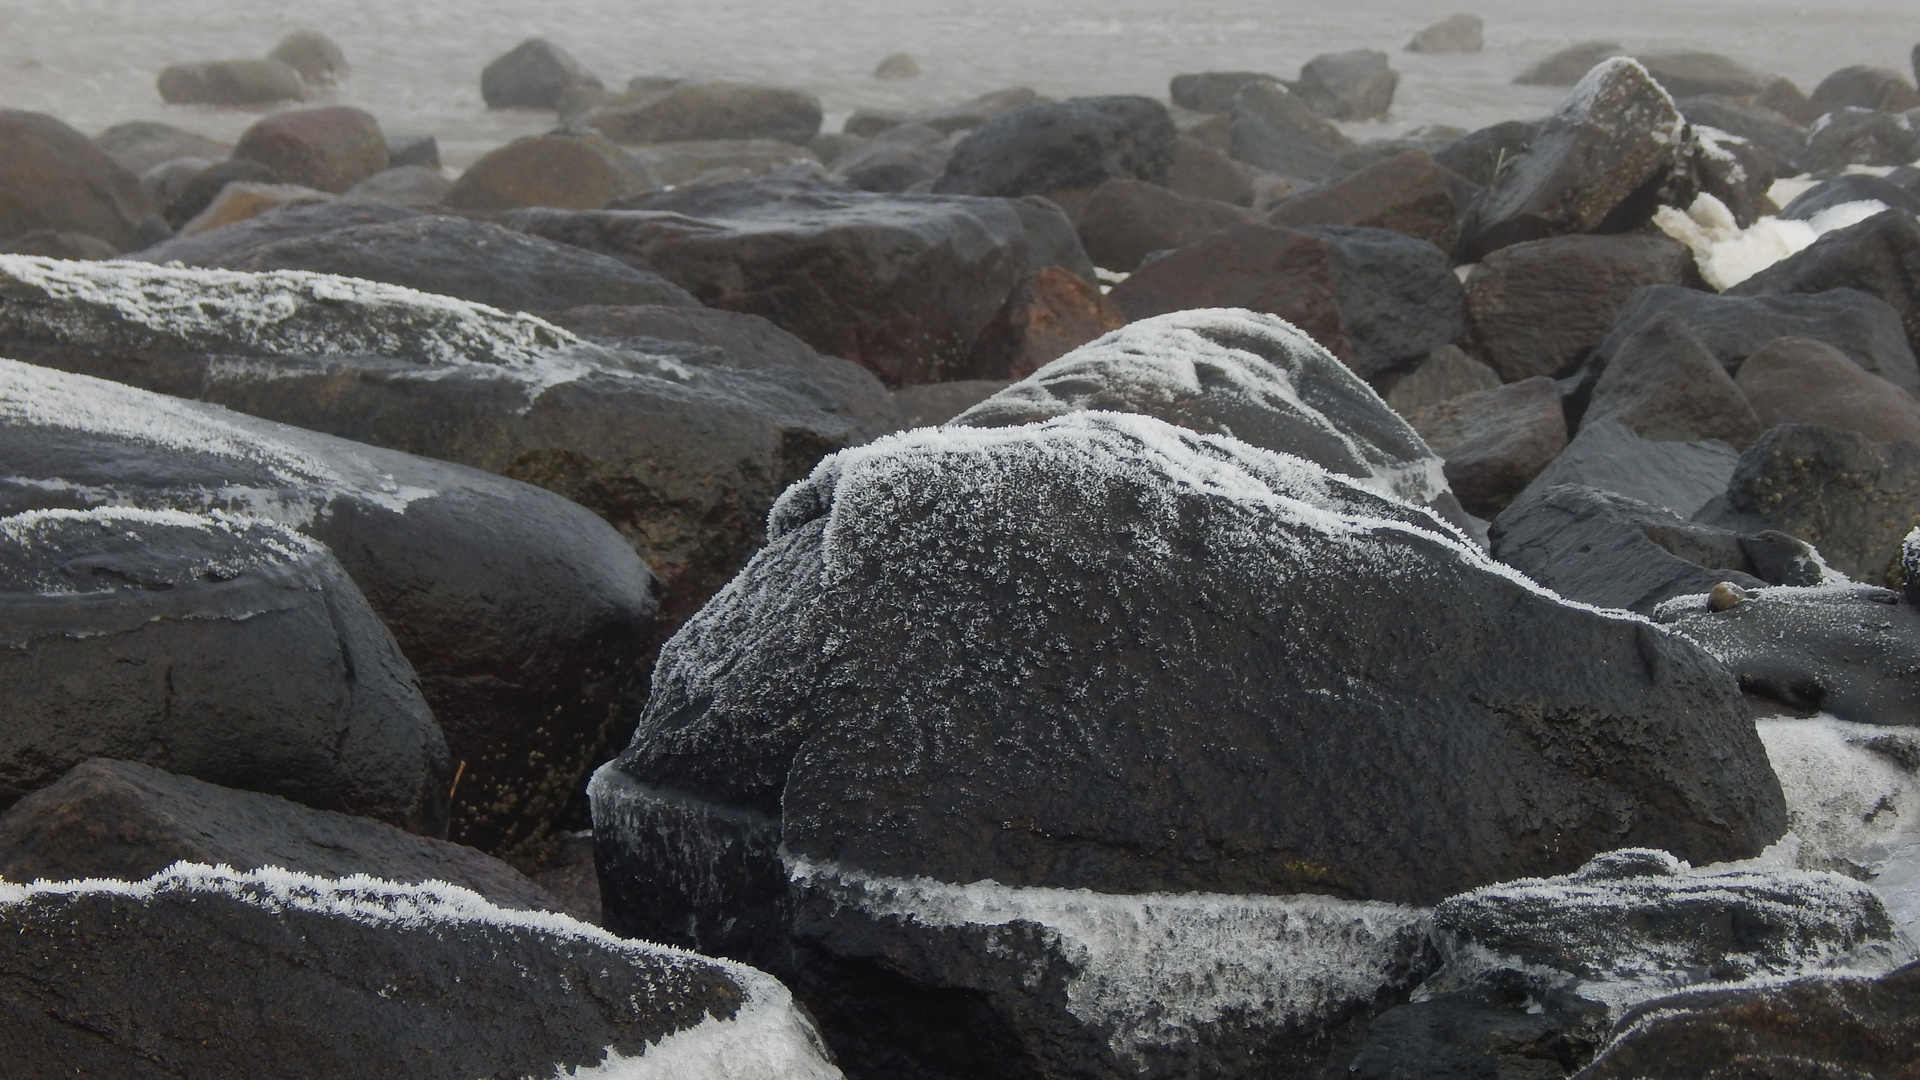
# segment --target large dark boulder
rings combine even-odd
[[[1809,129],[1806,151],[1802,158],[1803,168],[1819,173],[1838,172],[1851,164],[1883,167],[1907,165],[1920,156],[1920,129],[1908,115],[1845,106],[1822,116]]]
[[[275,867],[332,879],[361,874],[405,884],[445,882],[473,890],[498,907],[560,912],[559,902],[515,869],[474,849],[407,832],[368,818],[310,808],[278,797],[224,787],[131,762],[97,758],[77,765],[55,783],[29,794],[0,816],[0,880],[20,882],[105,878],[136,881],[157,874],[179,861],[226,866],[242,871]]]
[[[1561,872],[1622,843],[1660,843],[1704,862],[1756,853],[1786,827],[1777,789],[1730,678],[1700,651],[1644,623],[1571,607],[1492,563],[1430,513],[1374,494],[1301,460],[1139,416],[1078,412],[1034,426],[913,432],[832,459],[782,498],[767,549],[666,648],[634,745],[595,777],[596,840],[611,926],[794,966],[816,1011],[860,1030],[900,1062],[937,1059],[912,1025],[880,1030],[852,1004],[882,998],[891,1011],[935,1010],[994,1074],[1131,1075],[1144,1054],[1197,1075],[1262,1067],[1420,972],[1407,908],[1516,874]],[[1084,953],[1089,936],[1126,926],[1111,952]]]
[[[1229,225],[1250,220],[1254,214],[1246,208],[1219,201],[1182,196],[1156,184],[1135,180],[1110,180],[1095,189],[1078,218],[1078,232],[1090,258],[1097,266],[1116,272],[1131,272],[1151,253],[1183,247]]]
[[[277,870],[248,873],[187,863],[143,881],[0,886],[0,1023],[6,1028],[9,1069],[19,1076],[94,1075],[146,1080],[404,1075],[455,1080],[636,1071],[692,1080],[826,1080],[838,1076],[785,989],[760,971],[613,936],[561,916],[501,909],[462,888],[443,884],[408,886],[365,879],[333,880]]]
[[[371,816],[421,832],[445,832],[450,763],[444,740],[393,637],[324,546],[267,521],[119,507],[90,510],[33,510],[0,518],[0,601],[5,651],[0,657],[0,694],[7,701],[7,724],[0,750],[0,802],[10,804],[90,757],[113,756],[156,764],[223,785],[279,794],[314,806]]]
[[[1232,225],[1140,268],[1108,295],[1131,320],[1197,308],[1241,308],[1278,315],[1294,323],[1366,379],[1425,356],[1435,348],[1458,341],[1465,328],[1460,286],[1445,253],[1431,244],[1385,230],[1337,226],[1284,229],[1253,222]]]
[[[8,148],[0,158],[0,240],[43,229],[89,234],[120,248],[128,245],[148,210],[137,179],[78,131],[49,116],[25,111],[0,110],[0,144]]]
[[[1596,382],[1581,424],[1609,421],[1618,423],[1645,439],[1660,441],[1720,440],[1737,449],[1745,449],[1768,427],[1782,421],[1760,416],[1743,389],[1677,315],[1669,313],[1647,322],[1624,340]],[[1835,351],[1829,360],[1865,380],[1871,379],[1896,395],[1901,392],[1863,371]],[[1754,370],[1753,358],[1741,367],[1743,380]],[[1767,348],[1755,357],[1765,367]]]
[[[1399,74],[1390,68],[1388,55],[1377,50],[1360,49],[1341,53],[1319,55],[1302,66],[1300,77],[1290,88],[1316,113],[1333,120],[1352,121],[1383,119],[1387,116],[1399,81]]]
[[[820,130],[822,110],[819,98],[801,91],[745,83],[720,81],[683,83],[640,95],[640,100],[631,102],[611,101],[587,116],[585,123],[620,143],[645,144],[706,140],[770,139],[804,147]]]
[[[584,89],[598,90],[603,86],[596,77],[561,47],[545,39],[531,38],[492,61],[481,72],[481,94],[489,109],[520,107],[556,109],[569,93]]]
[[[1431,243],[1450,253],[1458,239],[1457,218],[1478,192],[1470,182],[1449,172],[1423,150],[1409,150],[1346,175],[1286,196],[1268,210],[1266,221],[1277,226],[1295,228],[1314,225],[1343,225],[1391,230]]]
[[[1741,365],[1737,386],[1765,428],[1791,423],[1824,425],[1855,431],[1875,442],[1907,441],[1920,443],[1920,400],[1883,379],[1859,367],[1836,348],[1811,339],[1790,337],[1774,340]]]
[[[1303,99],[1274,83],[1254,80],[1241,88],[1228,102],[1232,157],[1259,168],[1308,181],[1323,180],[1340,172],[1340,158],[1356,147],[1339,129],[1313,111]]]
[[[1623,495],[1664,508],[1687,518],[1724,492],[1739,462],[1740,452],[1720,440],[1656,440],[1643,437],[1617,421],[1595,418],[1583,422],[1571,442],[1541,471],[1514,502],[1519,503],[1537,491],[1561,484],[1574,484]]]
[[[1601,63],[1587,75],[1505,171],[1491,181],[1462,226],[1463,256],[1474,261],[1511,244],[1568,234],[1627,232],[1647,222],[1662,202],[1688,203],[1684,193],[1671,190],[1686,172],[1686,124],[1668,94],[1634,60],[1616,59]]]
[[[945,171],[933,188],[939,193],[988,196],[1046,195],[1057,192],[1089,192],[1110,179],[1136,179],[1164,185],[1173,164],[1176,132],[1164,106],[1147,97],[1113,96],[1031,104],[1009,111],[981,125],[955,147]]]
[[[1486,519],[1498,513],[1568,446],[1568,434],[1558,389],[1551,378],[1537,377],[1454,398],[1422,408],[1407,419],[1445,462],[1444,473],[1466,510]]]
[[[1855,225],[1822,235],[1812,246],[1752,276],[1729,291],[1742,296],[1820,293],[1836,289],[1855,289],[1880,298],[1900,313],[1910,345],[1920,351],[1920,221],[1913,214],[1890,209]],[[1916,387],[1895,379],[1907,390]]]
[[[1920,107],[1920,94],[1906,76],[1896,70],[1865,65],[1855,65],[1834,72],[1821,81],[1809,97],[1812,105],[1823,112],[1830,112],[1849,107],[1897,113]]]
[[[1048,264],[1093,274],[1073,229],[1059,209],[1043,201],[858,192],[824,182],[768,179],[723,184],[623,200],[617,209],[590,214],[528,209],[502,218],[513,228],[608,255],[662,275],[710,306],[764,316],[821,352],[859,362],[892,386],[970,377],[973,343],[1019,283]]]
[[[110,505],[265,514],[328,544],[418,672],[423,695],[439,719],[461,781],[454,788],[451,834],[456,840],[517,857],[538,855],[590,768],[620,744],[644,695],[657,604],[649,572],[624,539],[590,512],[546,491],[475,470],[373,447],[103,381],[0,361],[0,455],[9,465],[0,484],[0,513]],[[33,356],[16,337],[9,351]]]
[[[1783,175],[1803,172],[1802,164],[1806,148],[1806,134],[1803,129],[1778,113],[1719,95],[1705,95],[1682,99],[1678,104],[1684,116],[1696,129],[1711,128],[1744,139],[1771,157],[1774,165]]]
[[[244,132],[232,151],[234,159],[255,161],[268,167],[280,181],[338,194],[389,167],[386,138],[377,120],[367,111],[349,106],[330,106],[278,112],[259,120]]]

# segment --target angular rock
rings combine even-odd
[[[259,162],[273,170],[280,182],[296,184],[338,194],[388,167],[386,140],[376,119],[366,111],[344,105],[279,112],[258,121],[243,134],[233,150],[233,158]]]
[[[1417,33],[1405,47],[1406,51],[1418,53],[1478,53],[1484,47],[1484,22],[1480,17],[1469,14],[1456,14],[1436,22]]]
[[[1806,221],[1831,208],[1853,202],[1876,201],[1891,209],[1897,209],[1912,214],[1920,214],[1920,196],[1886,179],[1865,174],[1845,174],[1816,184],[1788,203],[1778,214],[1781,219]]]
[[[1506,121],[1488,128],[1473,132],[1454,141],[1444,148],[1433,152],[1434,159],[1444,168],[1483,188],[1504,172],[1511,161],[1518,158],[1544,127],[1544,121]]]
[[[1456,346],[1448,345],[1436,349],[1410,372],[1394,383],[1384,396],[1385,402],[1403,417],[1420,408],[1479,391],[1497,388],[1502,383],[1497,373]]]
[[[1206,72],[1202,73],[1177,75],[1170,81],[1169,96],[1173,105],[1200,113],[1221,114],[1229,111],[1232,99],[1241,90],[1254,83],[1278,84],[1280,80],[1273,76],[1255,72]]]
[[[10,1067],[24,1075],[83,1074],[132,1077],[364,1076],[395,1072],[425,1078],[585,1074],[595,1068],[708,1080],[838,1080],[814,1033],[779,982],[753,969],[612,936],[563,916],[498,908],[466,889],[440,883],[412,887],[361,878],[339,881],[271,869],[248,873],[188,863],[143,881],[0,886],[0,1014],[7,1017]]]
[[[331,879],[361,874],[403,884],[450,883],[480,894],[497,907],[559,912],[558,901],[512,867],[471,848],[409,833],[367,818],[310,808],[278,797],[223,787],[131,762],[95,758],[75,766],[53,784],[31,793],[0,815],[0,879],[17,883],[102,878],[137,881],[160,873],[177,862],[227,866],[243,872],[274,867]]]
[[[532,38],[492,61],[483,70],[481,78],[482,96],[488,108],[557,108],[568,92],[581,88],[600,89],[602,85],[596,77],[561,47],[545,39]]]
[[[651,191],[655,188],[626,155],[603,137],[566,134],[522,137],[488,153],[467,168],[444,198],[444,204],[454,209],[482,211],[538,207],[570,209],[597,209],[618,198]]]
[[[1264,1069],[1423,972],[1418,912],[1405,907],[1518,873],[1564,870],[1621,842],[1674,844],[1702,861],[1757,850],[1784,829],[1783,809],[1730,680],[1694,648],[1647,625],[1568,606],[1499,569],[1438,519],[1294,459],[1144,418],[1081,412],[1033,426],[907,434],[835,458],[782,500],[768,549],[664,652],[654,696],[628,753],[595,777],[595,833],[611,925],[717,949],[781,956],[850,1067],[940,1061],[945,1042],[962,1046],[982,1075],[1124,1075],[1145,1059],[1195,1076]],[[944,1041],[922,1036],[927,1024],[875,1025],[861,1004],[882,1001],[890,1019],[953,1003]],[[900,642],[885,654],[839,646],[855,628]],[[1114,656],[1154,656],[1117,678]],[[1178,607],[1178,630],[1162,634],[1166,604]],[[1495,647],[1510,663],[1479,663]]]
[[[1669,313],[1643,324],[1621,344],[1595,385],[1581,423],[1608,421],[1619,423],[1643,438],[1656,441],[1719,440],[1739,450],[1751,445],[1764,429],[1782,421],[1758,414],[1745,391],[1677,315]],[[1898,393],[1891,385],[1868,375],[1836,352],[1837,363]],[[1914,414],[1920,418],[1920,404],[1913,405]]]
[[[1841,171],[1851,164],[1882,167],[1907,165],[1920,156],[1920,129],[1908,115],[1847,107],[1821,116],[1809,130],[1806,150],[1801,159],[1802,166],[1810,171],[1823,174]]]
[[[1823,114],[1791,80],[1782,78],[1776,80],[1751,101],[1756,108],[1769,110],[1794,124],[1803,126],[1813,124]]]
[[[1706,594],[1722,582],[1748,590],[1772,584],[1813,585],[1826,580],[1818,556],[1808,545],[1776,531],[1745,535],[1690,521],[1662,506],[1614,492],[1573,483],[1545,484],[1537,480],[1491,523],[1489,534],[1493,556],[1570,600],[1652,616],[1659,605],[1675,597]]]
[[[295,69],[277,59],[235,59],[171,65],[162,70],[155,86],[163,102],[179,105],[254,106],[304,100],[307,89]]]
[[[1856,431],[1876,443],[1903,440],[1920,443],[1920,401],[1882,378],[1865,371],[1838,350],[1812,339],[1787,337],[1773,341],[1745,361],[1736,382],[1765,428],[1786,424],[1816,424]]]
[[[905,123],[891,128],[875,136],[864,145],[850,151],[834,163],[834,171],[844,177],[851,186],[868,191],[904,191],[917,185],[929,184],[943,173],[951,150],[947,135],[923,124]]]
[[[0,245],[0,253],[21,254],[68,260],[104,260],[118,258],[119,252],[114,246],[101,239],[84,233],[62,232],[51,230],[36,230],[13,238]]]
[[[1608,337],[1610,325],[1637,291],[1649,286],[1686,284],[1697,279],[1690,251],[1664,235],[1642,236],[1563,236],[1518,243],[1494,252],[1472,270],[1465,283],[1465,302],[1471,337],[1488,363],[1508,381],[1542,375],[1560,375]]]
[[[423,167],[439,170],[442,166],[437,138],[431,135],[388,135],[387,142],[390,168],[413,167]]]
[[[1179,195],[1161,186],[1137,180],[1110,180],[1096,188],[1081,211],[1077,226],[1082,243],[1095,265],[1115,272],[1130,273],[1151,253],[1184,247],[1232,224],[1252,220],[1252,212],[1239,205]]]
[[[307,84],[318,86],[324,86],[341,82],[350,72],[350,66],[341,47],[325,35],[313,30],[297,30],[284,37],[268,55],[268,59],[277,60],[293,68]]]
[[[1772,77],[1760,74],[1723,55],[1709,52],[1677,52],[1641,56],[1637,58],[1648,74],[1676,99],[1709,94],[1750,97],[1763,91],[1774,81]]]
[[[417,831],[444,834],[447,818],[448,750],[405,657],[326,547],[264,520],[124,508],[33,510],[0,518],[0,597],[6,652],[0,663],[0,689],[8,703],[8,725],[0,749],[0,801],[10,805],[86,759],[108,755],[144,761],[228,786],[279,794],[313,806],[375,817]]]
[[[1026,377],[1048,363],[1124,325],[1127,320],[1093,283],[1060,267],[1049,266],[1015,287],[999,313],[988,323],[974,343],[969,366],[972,370],[996,378],[1017,379]]]
[[[8,148],[0,158],[0,237],[9,238],[40,229],[89,234],[120,248],[131,240],[148,211],[136,178],[83,135],[52,117],[25,111],[0,110],[0,144]]]
[[[1289,230],[1258,223],[1235,224],[1140,268],[1108,296],[1131,320],[1196,308],[1231,307],[1275,314],[1294,323],[1366,379],[1459,339],[1464,324],[1458,283],[1443,252],[1429,244],[1383,230],[1328,226]]]
[[[1573,233],[1623,233],[1644,224],[1663,201],[1685,205],[1692,200],[1668,190],[1684,172],[1685,122],[1667,93],[1633,60],[1616,58],[1593,68],[1511,165],[1490,183],[1462,226],[1463,255],[1473,261],[1514,243]]]
[[[1810,95],[1811,104],[1824,114],[1850,107],[1893,113],[1897,113],[1920,107],[1920,94],[1906,76],[1896,70],[1864,65],[1856,65],[1836,71],[1825,78]]]
[[[1587,41],[1574,44],[1533,65],[1512,81],[1517,85],[1562,86],[1571,87],[1577,84],[1597,66],[1613,58],[1626,56],[1625,51],[1616,43],[1601,41]]]
[[[686,82],[649,95],[634,103],[610,102],[593,112],[585,122],[621,144],[645,144],[704,140],[767,139],[803,146],[819,133],[822,113],[819,98],[800,91],[736,82]]]
[[[1164,106],[1146,97],[1112,96],[1025,105],[988,120],[955,146],[946,168],[933,190],[940,193],[993,196],[1049,195],[1058,192],[1091,191],[1110,179],[1135,179],[1164,185],[1174,162],[1176,133]]]
[[[1319,115],[1333,120],[1359,121],[1383,118],[1388,114],[1400,75],[1391,69],[1387,53],[1362,49],[1317,56],[1302,67],[1299,80],[1289,88]]]
[[[124,169],[137,175],[165,162],[184,157],[198,157],[213,161],[227,157],[232,146],[162,123],[147,121],[136,121],[115,125],[94,138],[95,144]]]
[[[231,159],[212,164],[180,184],[177,192],[165,205],[165,221],[176,230],[204,212],[221,194],[229,184],[236,183],[277,186],[280,179],[273,169],[262,163],[241,159]]]
[[[1746,279],[1729,292],[1743,296],[1820,293],[1836,289],[1854,289],[1876,296],[1899,312],[1911,347],[1920,351],[1920,221],[1911,214],[1889,209],[1855,225],[1823,235],[1808,248]],[[1878,372],[1909,391],[1918,387],[1886,372]]]
[[[1345,225],[1392,230],[1451,251],[1458,239],[1457,218],[1476,193],[1464,179],[1449,173],[1425,151],[1413,150],[1386,159],[1352,173],[1290,195],[1270,208],[1265,219],[1272,225],[1294,228],[1313,225]]]
[[[1249,206],[1254,202],[1253,169],[1232,159],[1225,149],[1183,133],[1177,138],[1174,163],[1165,186],[1176,194],[1224,202],[1239,206]]]
[[[377,202],[421,208],[436,206],[444,199],[453,186],[438,167],[418,165],[399,165],[377,174],[349,188],[341,197],[347,201]]]
[[[334,197],[314,189],[298,185],[231,181],[223,184],[218,193],[204,209],[181,225],[176,238],[196,236],[279,210],[328,202]]]
[[[213,166],[214,162],[206,157],[182,157],[165,161],[146,170],[139,175],[139,187],[146,197],[149,205],[164,208],[181,194],[186,185]]]
[[[865,193],[822,182],[769,179],[716,185],[622,201],[620,209],[591,214],[529,209],[503,219],[514,228],[601,253],[662,274],[708,305],[765,316],[821,352],[859,362],[891,386],[969,376],[972,344],[1021,281],[1048,264],[1079,270],[1086,258],[1063,214],[1051,204],[967,197]]]
[[[1758,107],[1747,107],[1718,94],[1683,99],[1678,104],[1686,119],[1697,128],[1708,127],[1745,139],[1772,157],[1777,168],[1784,174],[1801,173],[1806,149],[1806,135],[1804,130],[1778,113]]]
[[[1568,438],[1557,385],[1549,378],[1537,377],[1447,400],[1415,412],[1408,421],[1444,460],[1446,478],[1467,511],[1483,518],[1494,517],[1567,446]]]
[[[1558,456],[1530,483],[1521,498],[1560,484],[1576,484],[1625,496],[1657,506],[1688,518],[1724,492],[1739,462],[1740,451],[1719,440],[1683,441],[1654,441],[1612,420],[1595,419],[1582,423],[1576,436]]]
[[[1920,522],[1920,445],[1904,442],[1876,444],[1860,433],[1813,425],[1789,424],[1773,428],[1743,454],[1724,496],[1705,506],[1696,516],[1702,521],[1744,531],[1776,529],[1816,545],[1830,564],[1857,581],[1878,585],[1900,579],[1902,539]]]
[[[1310,181],[1326,179],[1338,172],[1340,157],[1355,146],[1338,128],[1316,114],[1299,96],[1272,82],[1256,81],[1243,86],[1227,103],[1231,126],[1231,156],[1259,168]]]
[[[1762,218],[1774,215],[1778,208],[1769,195],[1777,179],[1798,170],[1781,167],[1770,153],[1743,138],[1705,126],[1691,127],[1687,150],[1698,192],[1693,202],[1699,202],[1701,196],[1709,196],[1723,203],[1740,229],[1750,228]]]
[[[538,856],[587,772],[623,739],[644,694],[658,606],[651,575],[624,538],[588,511],[546,491],[484,472],[373,447],[103,381],[8,361],[0,365],[0,456],[10,464],[0,484],[0,513],[109,506],[270,515],[329,546],[418,672],[421,692],[438,716],[460,779],[453,791],[451,836],[465,843],[520,858]],[[30,342],[13,332],[6,351],[44,360]]]

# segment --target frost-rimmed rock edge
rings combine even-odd
[[[0,544],[14,544],[26,549],[45,542],[47,533],[65,524],[92,523],[103,527],[126,526],[129,539],[139,539],[132,529],[141,525],[191,529],[250,541],[259,557],[213,560],[193,568],[195,573],[213,575],[223,580],[266,565],[267,561],[290,562],[313,555],[330,554],[325,545],[274,522],[212,510],[204,514],[168,509],[148,509],[120,506],[105,506],[86,509],[38,509],[0,517]],[[40,590],[39,596],[57,596],[112,591],[111,585],[97,589],[57,588]]]
[[[1090,390],[1108,389],[1139,398],[1144,404],[1165,405],[1225,392],[1259,406],[1276,400],[1345,450],[1356,470],[1347,474],[1364,488],[1422,505],[1449,491],[1442,460],[1370,386],[1297,327],[1280,317],[1232,307],[1180,311],[1135,322],[1075,349],[950,421],[948,426],[990,425],[997,410],[1010,405],[1053,417],[1084,409]],[[1310,364],[1314,377],[1338,380],[1338,389],[1377,405],[1385,431],[1399,445],[1384,447],[1359,439],[1328,419],[1322,408],[1303,399],[1296,381]],[[1265,338],[1294,363],[1291,371],[1234,341]],[[1226,385],[1203,385],[1197,369],[1203,363],[1225,377]]]
[[[621,938],[560,913],[499,908],[471,890],[439,880],[409,885],[360,874],[334,880],[274,867],[241,872],[225,866],[180,862],[142,881],[101,879],[15,884],[0,880],[0,921],[8,910],[39,898],[105,893],[144,902],[166,892],[211,892],[270,911],[289,909],[351,920],[375,927],[421,927],[434,924],[475,924],[521,929],[578,940],[634,957],[650,954],[717,968],[743,992],[735,1016],[723,1021],[710,1014],[695,1027],[666,1035],[639,1057],[624,1056],[609,1047],[601,1064],[572,1071],[557,1067],[553,1076],[593,1077],[597,1080],[839,1080],[841,1073],[827,1062],[822,1042],[794,1005],[790,992],[772,976],[746,965],[665,946]]]
[[[1293,1027],[1327,1020],[1344,1007],[1370,1002],[1393,977],[1393,962],[1420,948],[1429,930],[1430,909],[1373,901],[1352,901],[1309,894],[1277,896],[1195,893],[1112,894],[1083,889],[1007,886],[990,879],[964,884],[869,874],[782,851],[792,888],[822,900],[836,912],[848,908],[875,920],[900,919],[932,930],[1029,924],[1042,929],[1058,956],[1075,970],[1066,988],[1068,1010],[1079,1020],[1109,1032],[1108,1046],[1117,1056],[1144,1068],[1152,1051],[1192,1043],[1203,1029],[1226,1018],[1257,1027]]]

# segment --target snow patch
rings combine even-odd
[[[1657,209],[1654,222],[1662,231],[1691,250],[1702,275],[1713,288],[1723,291],[1808,248],[1824,234],[1860,223],[1888,208],[1878,201],[1864,200],[1831,207],[1804,221],[1765,217],[1743,231],[1723,202],[1709,194],[1701,194],[1685,212],[1667,205]]]

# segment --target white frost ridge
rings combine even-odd
[[[1320,896],[1259,896],[1201,893],[1106,894],[1089,890],[1005,886],[989,880],[959,886],[930,879],[875,876],[791,855],[786,858],[790,880],[831,902],[876,917],[904,917],[930,929],[1031,923],[1045,930],[1057,955],[1075,970],[1067,989],[1069,1010],[1080,1020],[1110,1030],[1109,1047],[1121,1057],[1144,1063],[1145,1050],[1189,1044],[1200,1029],[1223,1019],[1239,1019],[1264,1027],[1316,1023],[1345,1005],[1372,999],[1427,930],[1428,910],[1386,903],[1349,901]]]
[[[719,969],[744,992],[735,1018],[723,1021],[710,1016],[694,1027],[666,1036],[638,1057],[625,1057],[609,1049],[602,1064],[571,1071],[556,1067],[555,1075],[614,1080],[839,1080],[841,1072],[827,1063],[812,1027],[799,1015],[786,988],[770,976],[751,967],[656,944],[631,941],[558,913],[502,909],[466,888],[439,881],[410,886],[360,874],[335,880],[273,867],[239,873],[229,867],[180,862],[140,882],[99,879],[20,885],[0,881],[0,921],[9,909],[42,897],[108,893],[144,901],[159,895],[184,892],[215,893],[271,911],[297,910],[379,926],[414,927],[450,924],[478,924],[527,929],[549,935],[585,941],[639,959],[663,954]]]

